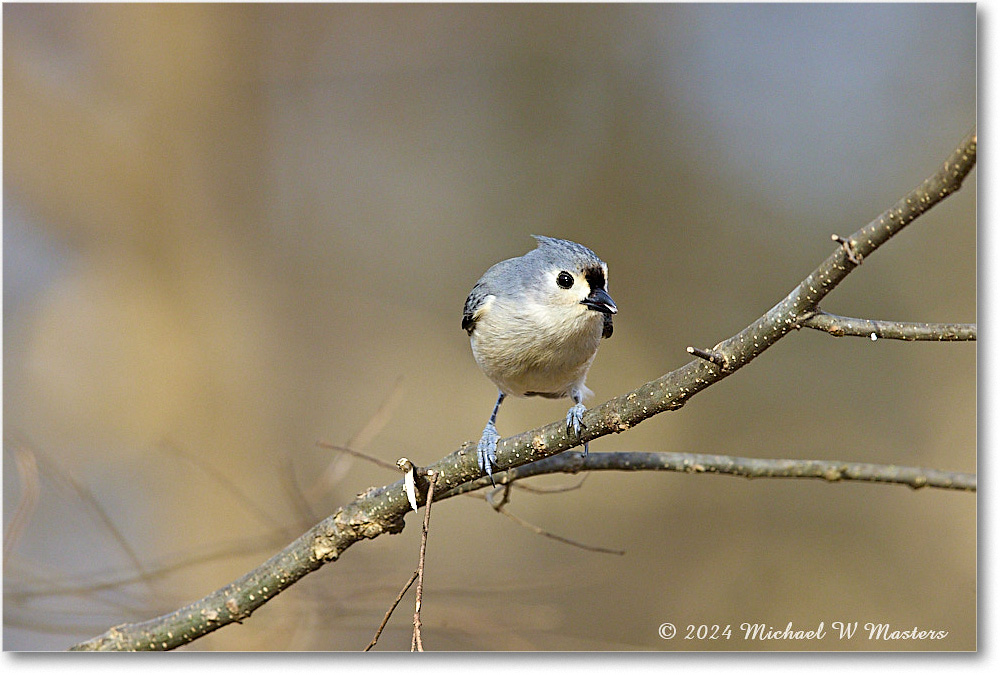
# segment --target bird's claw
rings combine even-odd
[[[577,403],[569,409],[566,418],[567,435],[572,431],[574,435],[579,436],[581,429],[587,427],[582,421],[582,417],[587,408],[581,403]],[[583,453],[586,457],[589,451],[589,442],[585,442]]]
[[[500,437],[493,423],[488,423],[484,429],[482,436],[477,447],[477,454],[478,464],[481,470],[485,472],[490,478],[491,482],[495,485],[492,474],[493,467],[496,466],[496,448]]]
[[[582,421],[583,414],[586,410],[585,406],[581,403],[577,403],[569,409],[566,418],[567,435],[571,430],[575,435],[579,435],[581,428],[586,428]]]

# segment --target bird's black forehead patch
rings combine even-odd
[[[602,267],[598,266],[592,266],[584,269],[584,276],[591,290],[604,289],[606,282],[604,271]]]

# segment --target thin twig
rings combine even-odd
[[[171,441],[163,441],[157,445],[161,451],[174,454],[194,466],[205,474],[220,487],[231,495],[235,503],[240,504],[248,511],[254,514],[260,522],[274,529],[284,529],[280,521],[274,516],[272,511],[260,505],[244,491],[242,487],[225,472],[216,468],[201,455],[187,452]]]
[[[847,336],[867,337],[873,340],[880,339],[891,339],[909,341],[977,341],[977,325],[961,323],[925,323],[889,321],[847,317],[829,314],[818,309],[813,315],[799,322],[800,327],[815,329],[826,332],[836,337]]]
[[[377,641],[395,609],[398,605],[408,590],[417,579],[419,570],[415,570],[399,592],[397,596],[392,604],[385,614],[383,619],[372,639],[370,643],[363,651],[370,651],[376,645]]]
[[[434,471],[428,470],[426,474],[428,482],[428,490],[423,521],[417,573],[418,577],[415,595],[415,610],[413,622],[414,627],[413,634],[413,644],[410,650],[424,652],[421,633],[421,609],[426,549],[429,527],[431,507],[437,475]]]
[[[73,475],[69,472],[56,461],[49,458],[36,447],[24,440],[19,439],[15,441],[26,445],[30,445],[38,463],[44,470],[45,475],[67,485],[76,495],[91,511],[107,531],[111,535],[137,572],[139,581],[148,585],[150,592],[154,590],[150,581],[152,576],[147,568],[129,542],[128,538],[123,534],[93,492],[82,483],[76,480]]]
[[[391,418],[393,413],[402,399],[403,387],[403,376],[398,376],[391,391],[365,425],[348,440],[344,447],[320,445],[322,447],[331,447],[353,455],[355,452],[363,450],[381,431]],[[308,498],[313,499],[326,492],[333,484],[337,474],[337,465],[335,461],[330,463],[320,476],[305,492]]]
[[[547,531],[507,511],[505,507],[509,500],[509,491],[511,484],[502,486],[503,496],[499,502],[494,502],[494,495],[502,489],[487,492],[484,497],[494,510],[535,533],[588,551],[618,555],[624,555],[626,551],[619,549],[613,549],[585,544]]]
[[[398,468],[396,464],[382,460],[346,446],[337,445],[321,441],[317,441],[316,446],[342,452],[367,461],[383,468],[398,472]]]
[[[293,460],[289,458],[281,463],[279,474],[284,490],[292,509],[296,515],[296,522],[306,524],[316,522],[317,518],[305,494],[296,477]]]
[[[105,572],[84,572],[76,577],[63,577],[60,584],[49,584],[45,589],[15,590],[5,591],[4,598],[22,603],[39,598],[77,597],[92,596],[101,591],[118,590],[128,586],[164,578],[183,569],[219,560],[230,560],[271,550],[282,542],[286,536],[280,532],[253,537],[251,540],[224,544],[190,555],[173,555],[150,563],[151,570],[147,575],[133,571],[128,573],[112,570]],[[97,580],[106,575],[114,575],[109,578]]]
[[[6,569],[9,554],[27,526],[37,507],[40,490],[40,483],[37,463],[34,452],[24,444],[14,441],[11,446],[21,487],[21,494],[3,537],[3,561]]]
[[[589,474],[584,474],[576,484],[566,486],[544,487],[533,486],[518,482],[512,484],[517,488],[526,492],[537,494],[553,494],[570,492],[581,489],[589,476]]]
[[[686,349],[687,352],[704,360],[720,367],[720,368],[727,369],[727,363],[724,355],[719,352],[712,350],[706,350],[692,346],[688,346]]]

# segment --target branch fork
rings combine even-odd
[[[836,234],[832,234],[831,237],[832,240],[839,243],[846,254],[849,261],[850,261],[856,266],[860,266],[863,261],[863,256],[857,249],[853,241],[844,238]]]

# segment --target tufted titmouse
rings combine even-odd
[[[567,432],[579,433],[584,407],[582,399],[592,393],[584,383],[602,338],[611,337],[613,329],[612,316],[618,309],[607,291],[607,266],[590,249],[570,241],[535,235],[538,247],[524,255],[494,264],[475,284],[465,303],[462,326],[470,336],[473,354],[478,365],[500,390],[497,401],[479,442],[477,452],[480,467],[492,478],[499,435],[494,424],[499,408],[506,395],[554,398],[570,397],[574,402],[566,417]]]

